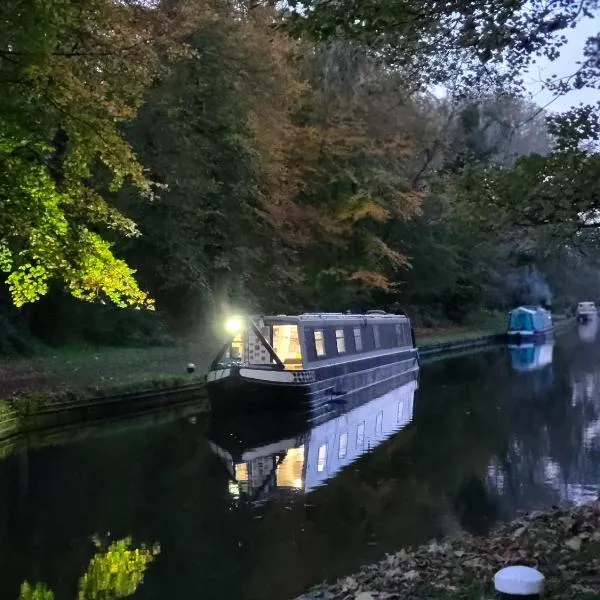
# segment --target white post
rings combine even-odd
[[[495,574],[494,579],[494,586],[496,591],[503,600],[515,599],[513,600],[535,600],[540,598],[543,590],[545,578],[540,572],[533,568],[521,566],[511,566],[502,569]]]

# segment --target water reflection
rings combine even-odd
[[[414,397],[418,381],[413,380],[375,399],[347,411],[339,410],[320,417],[320,423],[292,438],[282,439],[260,446],[249,446],[240,451],[238,443],[223,446],[211,441],[211,448],[223,461],[231,478],[229,489],[234,498],[242,495],[252,501],[262,501],[282,490],[309,492],[322,485],[364,454],[373,450],[392,435],[405,427],[412,420]],[[274,426],[275,436],[278,429],[276,422]]]
[[[593,343],[596,339],[598,331],[599,325],[599,319],[597,315],[592,315],[584,322],[578,324],[578,333],[579,339],[583,342],[589,343]]]
[[[554,340],[541,344],[532,344],[510,345],[509,350],[511,357],[512,366],[515,371],[524,372],[541,369],[551,364],[553,358]]]
[[[132,542],[131,538],[127,538],[110,543],[106,548],[96,536],[93,541],[99,551],[91,558],[87,570],[78,581],[76,600],[115,600],[133,595],[143,581],[146,569],[159,553],[161,548],[156,544],[150,549],[142,545],[140,548],[131,548]],[[32,585],[25,580],[21,585],[18,600],[54,600],[54,593],[45,583],[37,582]]]
[[[519,510],[530,510],[546,506],[580,504],[597,498],[600,478],[600,438],[596,437],[600,431],[600,388],[597,384],[600,377],[600,365],[597,342],[580,344],[579,330],[576,337],[571,335],[562,340],[559,348],[557,379],[550,385],[527,386],[529,394],[521,397],[520,404],[507,402],[506,411],[514,421],[510,431],[506,453],[493,456],[488,471],[488,482],[493,495],[498,498],[506,517],[513,515]]]
[[[0,587],[8,600],[17,598],[22,581],[42,582],[60,599],[70,599],[95,550],[89,539],[94,531],[111,532],[111,539],[161,540],[162,553],[152,562],[134,596],[138,600],[158,600],[171,597],[252,600],[291,599],[322,579],[342,576],[401,547],[464,532],[482,532],[524,510],[544,510],[555,504],[566,505],[591,498],[600,479],[600,340],[582,342],[575,327],[569,336],[557,338],[554,347],[525,352],[517,358],[510,349],[502,348],[423,366],[418,391],[409,387],[336,413],[322,416],[309,427],[280,415],[265,416],[248,427],[217,429],[205,419],[182,419],[141,430],[124,429],[109,436],[23,451],[0,462]],[[554,374],[550,385],[540,387],[531,383],[549,370]]]
[[[544,343],[538,344],[532,343],[508,346],[511,359],[511,365],[513,370],[523,376],[523,386],[537,396],[541,396],[551,389],[554,381],[553,371],[552,367],[554,344],[554,340],[549,340]]]

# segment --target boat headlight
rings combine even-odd
[[[245,320],[240,316],[232,316],[227,318],[225,322],[225,328],[226,332],[232,335],[238,334],[243,331],[245,324]]]

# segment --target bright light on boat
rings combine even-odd
[[[238,484],[239,483],[230,481],[228,484],[228,490],[230,494],[233,498],[239,498],[240,496],[240,489]]]
[[[236,334],[241,332],[244,328],[244,319],[239,316],[230,316],[225,322],[225,330],[230,334]]]

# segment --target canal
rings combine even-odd
[[[76,443],[53,445],[16,453],[0,462],[0,587],[3,598],[18,599],[21,582],[42,583],[54,592],[55,600],[75,600],[80,586],[83,599],[133,597],[142,600],[205,598],[213,600],[289,600],[324,579],[342,576],[401,547],[463,532],[486,533],[494,524],[528,511],[579,503],[596,498],[600,471],[600,341],[586,327],[560,338],[553,347],[515,352],[500,348],[422,366],[418,389],[410,385],[373,403],[374,409],[341,416],[297,437],[275,418],[248,430],[271,433],[267,444],[238,448],[241,438],[200,416],[182,418],[154,427],[124,429]],[[154,553],[141,582],[143,560],[126,562],[119,540],[131,538],[131,548],[152,547]],[[350,435],[341,442],[339,433],[345,426]]]

